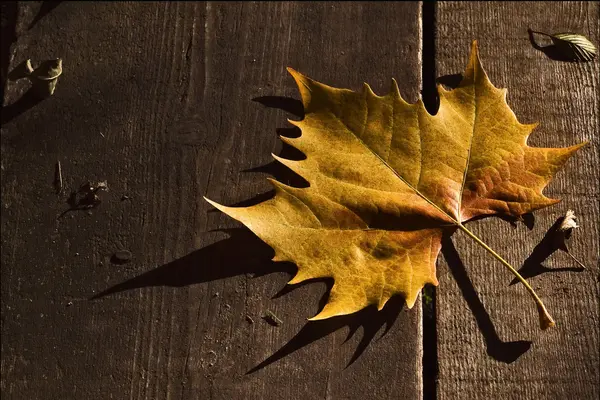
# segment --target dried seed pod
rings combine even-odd
[[[113,258],[116,263],[126,263],[130,261],[131,261],[132,257],[133,257],[131,252],[127,250],[118,250],[113,254]]]
[[[575,214],[572,210],[568,210],[563,218],[561,223],[558,228],[554,237],[554,246],[559,249],[565,252],[579,265],[584,269],[587,267],[576,258],[571,254],[566,244],[566,240],[569,239],[572,233],[573,229],[578,228],[577,221]]]
[[[62,64],[62,59],[58,59],[43,61],[36,69],[32,71],[29,77],[33,85],[33,87],[41,97],[52,96],[55,90],[58,78],[63,73]]]

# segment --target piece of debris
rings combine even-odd
[[[132,253],[130,251],[126,250],[117,250],[113,255],[111,260],[113,263],[120,264],[126,263],[131,261],[132,257]]]
[[[108,185],[106,180],[102,181],[101,181],[96,184],[96,191],[102,189],[108,191]]]
[[[568,210],[563,218],[563,219],[555,234],[554,241],[555,248],[557,248],[567,253],[582,269],[586,269],[585,265],[572,255],[567,246],[566,242],[570,237],[572,233],[573,229],[578,228],[577,221],[575,214],[572,210]]]
[[[128,195],[124,194],[123,194],[121,198],[121,201],[124,201],[130,199],[130,198]]]
[[[247,314],[245,318],[246,320],[249,324],[254,324],[254,321],[252,317],[248,315]]]
[[[217,361],[217,355],[215,351],[211,350],[209,351],[208,352],[209,360],[208,364],[210,367],[214,366],[214,365]]]
[[[88,182],[81,186],[77,192],[72,192],[68,202],[71,206],[71,210],[83,210],[93,208],[97,206],[101,203],[101,199],[98,194],[101,191],[108,191],[108,186],[107,181],[102,181],[95,184]]]
[[[39,97],[44,98],[51,96],[55,91],[58,78],[62,73],[62,59],[58,58],[58,59],[47,60],[42,62],[37,68],[33,69],[30,59],[26,61],[25,66],[27,73],[26,77],[32,82],[32,88]]]
[[[62,192],[63,187],[63,183],[62,170],[60,161],[57,161],[55,169],[55,183],[56,193],[59,194]]]
[[[231,305],[227,304],[224,305],[225,309],[229,310],[231,307]]]
[[[266,311],[265,315],[263,317],[264,320],[268,323],[273,326],[280,327],[283,323],[284,322],[275,315],[275,314],[270,311]]]
[[[74,302],[70,301],[65,305],[68,307],[72,306],[74,304],[72,303]]]
[[[559,227],[559,231],[563,232],[567,232],[571,233],[572,229],[578,228],[576,216],[575,217],[574,211],[570,210],[568,210],[563,218],[563,220],[560,225]]]
[[[99,132],[100,135],[104,138],[105,138],[105,135],[101,132]]]
[[[101,198],[94,192],[83,192],[86,194],[78,200],[77,199],[77,204],[78,208],[83,209],[88,209],[93,208],[97,206],[101,203]]]
[[[213,297],[216,297],[214,298],[219,297],[219,292],[216,292],[213,294]]]

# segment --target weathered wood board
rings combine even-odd
[[[598,60],[583,65],[550,60],[544,53],[533,48],[528,38],[527,28],[548,33],[571,31],[584,34],[597,45],[599,41],[599,2],[440,2],[436,14],[436,55],[438,75],[462,73],[467,62],[471,40],[478,40],[483,64],[494,86],[508,88],[508,103],[521,123],[541,123],[527,141],[531,146],[564,147],[587,140],[591,143],[576,155],[545,191],[548,196],[562,199],[561,203],[535,213],[535,224],[532,230],[520,223],[516,229],[499,219],[488,219],[469,224],[473,231],[514,265],[521,266],[555,221],[569,209],[574,209],[581,227],[575,231],[570,243],[571,250],[588,268],[583,272],[565,253],[557,252],[548,258],[539,274],[528,279],[557,322],[556,328],[543,332],[539,330],[535,305],[522,285],[507,286],[514,277],[467,237],[455,234],[453,240],[456,251],[448,244],[445,251],[450,267],[440,257],[437,303],[439,378],[437,391],[439,399],[596,399],[600,396],[599,344],[599,277],[598,273],[599,235],[599,158],[598,145],[600,124]]]
[[[264,171],[282,172],[269,166],[271,153],[281,149],[275,128],[292,127],[285,120],[296,116],[251,99],[268,96],[299,97],[286,65],[332,85],[359,89],[365,80],[379,93],[386,91],[395,76],[405,98],[416,101],[421,82],[420,3],[326,3],[62,2],[39,18],[40,4],[20,2],[16,44],[12,47],[11,69],[30,57],[34,63],[61,56],[65,66],[54,96],[34,105],[20,99],[28,88],[23,80],[8,83],[3,111],[2,144],[2,398],[17,399],[376,399],[421,397],[421,316],[419,306],[407,312],[398,301],[379,314],[370,311],[357,318],[304,326],[317,311],[325,291],[325,283],[306,284],[283,296],[272,298],[290,278],[289,267],[269,263],[269,250],[243,231],[233,230],[231,239],[217,229],[241,226],[204,203],[203,195],[226,204],[234,204],[270,190]],[[107,181],[109,189],[96,209],[66,212],[69,193],[87,181]],[[55,195],[53,185],[55,162],[62,162],[64,192]],[[130,250],[134,260],[123,265],[111,262],[112,253],[120,249]],[[297,112],[297,101],[266,98],[261,102]],[[260,318],[269,309],[284,322],[275,328]],[[89,298],[122,283],[110,294],[93,300]],[[359,331],[346,341],[348,322]],[[378,340],[387,322],[391,330]],[[356,351],[363,354],[347,367]]]
[[[422,21],[421,3],[250,3],[134,2],[130,3],[22,2],[18,4],[17,41],[11,48],[9,71],[29,57],[35,62],[62,56],[65,70],[53,97],[37,103],[25,95],[26,81],[8,81],[2,112],[1,172],[2,262],[2,395],[8,398],[89,399],[315,399],[421,399],[424,393],[443,399],[596,399],[600,392],[598,240],[599,198],[598,138],[600,122],[598,63],[572,64],[551,60],[528,42],[527,27],[549,33],[569,30],[582,33],[599,44],[598,2],[442,2]],[[566,146],[588,139],[591,143],[571,160],[545,193],[564,202],[536,213],[533,230],[492,218],[469,224],[475,232],[516,266],[528,259],[554,221],[568,209],[576,211],[581,226],[570,241],[571,251],[589,267],[583,272],[563,253],[553,253],[529,278],[558,323],[556,329],[540,332],[533,303],[521,285],[508,286],[512,276],[483,250],[459,233],[444,245],[436,304],[437,349],[425,339],[428,352],[437,351],[437,385],[424,373],[421,309],[406,310],[397,298],[378,314],[371,309],[356,316],[306,325],[325,300],[326,284],[322,282],[282,291],[294,267],[270,262],[270,249],[202,200],[203,195],[226,204],[240,203],[271,190],[265,178],[271,173],[286,182],[303,183],[272,162],[270,152],[299,156],[280,144],[276,133],[294,134],[285,118],[301,118],[297,90],[284,67],[289,66],[330,85],[359,89],[365,80],[381,95],[395,76],[405,98],[416,101],[421,83],[421,59],[434,60],[438,76],[463,72],[473,39],[478,39],[483,64],[495,86],[508,88],[508,102],[521,122],[541,122],[528,142],[536,146]],[[109,189],[97,208],[66,212],[69,193],[87,181],[108,181]],[[60,196],[53,191],[55,162],[62,164],[64,187]],[[110,257],[120,248],[132,251],[133,261],[120,265]],[[284,322],[275,328],[261,318],[268,309]],[[435,47],[422,50],[422,35],[435,35]]]

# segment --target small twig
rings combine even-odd
[[[529,30],[531,33],[543,35],[548,37],[552,37],[552,35],[537,31],[536,31],[529,29]]]
[[[263,317],[264,320],[271,325],[277,327],[282,325],[283,321],[277,317],[274,313],[268,310]]]
[[[569,252],[566,253],[583,269],[586,269],[586,266],[574,256]]]
[[[62,170],[60,161],[57,161],[56,166],[56,174],[55,181],[57,186],[56,191],[57,189],[57,194],[61,194],[63,187],[63,183]]]

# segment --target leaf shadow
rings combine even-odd
[[[284,262],[275,262],[271,260],[274,254],[273,250],[246,228],[232,228],[215,230],[227,233],[230,237],[210,245],[109,288],[94,296],[89,300],[95,300],[124,291],[157,286],[182,287],[247,274],[253,277],[282,272],[293,275],[296,269],[295,264]],[[370,307],[352,315],[338,317],[321,321],[307,322],[288,343],[262,362],[246,373],[251,374],[340,329],[348,326],[349,332],[346,341],[353,337],[359,328],[363,327],[363,335],[347,366],[355,362],[363,353],[382,327],[386,326],[380,338],[387,334],[403,309],[404,300],[397,296],[389,300],[383,310],[378,312],[375,307]],[[296,285],[287,285],[272,298],[278,298],[302,286],[322,280],[313,280]],[[327,300],[329,289],[321,300],[319,307],[322,308]],[[327,279],[328,290],[333,283]]]
[[[532,252],[524,262],[518,271],[525,279],[532,278],[545,273],[552,272],[581,272],[585,270],[583,267],[571,267],[549,268],[541,264],[559,249],[554,242],[559,228],[564,219],[564,216],[557,218],[554,223],[547,231],[545,235],[539,243],[534,248]],[[510,282],[509,286],[516,284],[521,282],[516,277]]]
[[[233,228],[213,230],[228,233],[228,238],[194,251],[187,255],[111,287],[92,297],[92,300],[125,291],[147,287],[159,286],[182,287],[247,274],[254,277],[281,272],[287,273],[291,276],[295,273],[296,267],[293,263],[272,261],[274,250],[246,228]],[[346,367],[352,365],[364,352],[380,331],[384,328],[379,339],[385,336],[393,326],[405,304],[404,298],[393,296],[382,310],[378,312],[374,305],[354,314],[332,318],[325,320],[307,322],[289,342],[263,361],[245,373],[250,374],[258,371],[308,345],[346,327],[350,329],[344,343],[350,340],[361,327],[363,334]],[[295,187],[307,187],[309,183],[279,162],[272,162],[265,165],[242,171],[266,173],[279,181]],[[268,107],[282,109],[300,118],[304,115],[301,101],[276,95],[252,99]],[[283,287],[273,298],[281,297],[302,286],[323,280],[328,284],[328,289],[320,301],[320,309],[325,305],[332,283],[329,279],[317,279]],[[290,159],[300,160],[305,158],[303,153],[284,143],[278,156]],[[269,191],[231,206],[248,206],[259,203],[274,196],[274,191]],[[300,129],[294,128],[277,128],[277,134],[289,137],[299,137]],[[216,212],[215,208],[207,212]]]
[[[506,222],[510,224],[513,228],[517,227],[519,222],[523,223],[530,231],[534,229],[535,223],[535,217],[532,213],[521,214],[520,218],[515,217],[508,215],[497,214],[493,214],[493,217],[497,218]],[[472,222],[492,217],[490,215],[481,215],[471,219],[466,222]]]
[[[43,1],[36,15],[28,26],[28,30],[32,29],[37,23],[56,8],[63,1]]]
[[[289,341],[277,351],[259,364],[247,371],[246,375],[254,373],[314,342],[325,337],[342,328],[348,327],[349,331],[344,343],[351,339],[361,326],[364,334],[347,364],[346,368],[352,365],[361,356],[383,326],[386,326],[379,339],[385,336],[394,324],[403,308],[405,303],[404,299],[398,296],[393,296],[382,310],[378,311],[374,306],[366,308],[354,314],[317,321],[310,321]],[[285,289],[277,295],[282,295],[290,291]],[[325,296],[320,307],[324,305]]]
[[[458,285],[462,295],[475,318],[479,329],[483,336],[485,342],[487,354],[494,359],[504,363],[509,364],[515,361],[530,349],[532,342],[523,340],[507,342],[501,340],[495,328],[491,319],[479,297],[469,277],[465,267],[451,239],[451,233],[446,233],[442,240],[442,253],[449,267],[451,273]]]
[[[257,102],[268,108],[273,108],[280,109],[289,113],[301,119],[305,118],[304,117],[304,108],[303,103],[299,100],[292,98],[281,96],[260,96],[252,99],[252,101]]]
[[[124,291],[142,288],[159,286],[182,287],[247,274],[257,277],[272,273],[285,272],[292,274],[295,268],[291,263],[272,262],[274,251],[246,228],[232,228],[212,231],[226,232],[230,237],[199,249],[192,252],[185,256],[158,267],[126,281],[113,286],[94,296],[90,299],[97,299]]]
[[[0,27],[0,36],[3,40],[0,40],[0,74],[1,78],[0,87],[0,105],[4,104],[5,95],[4,97],[6,83],[8,78],[8,71],[12,52],[10,51],[13,44],[17,39],[17,35],[16,28],[18,12],[18,6],[17,2],[0,2],[0,9],[1,18]]]
[[[300,188],[305,188],[310,185],[306,180],[287,167],[275,160],[266,164],[243,170],[244,173],[261,173],[266,174],[276,180],[289,186]],[[275,191],[271,190],[267,192],[259,194],[251,198],[232,204],[231,207],[248,207],[270,199],[275,196]],[[304,154],[290,145],[282,142],[282,147],[277,156],[292,160],[300,160],[305,159]],[[282,136],[289,137],[298,137],[301,131],[295,127],[293,128],[278,128],[277,133]],[[210,213],[220,212],[214,208],[208,211]]]
[[[268,175],[280,182],[293,187],[304,188],[308,187],[309,183],[303,178],[290,169],[275,160],[266,164],[243,170],[244,173],[263,173]],[[287,112],[298,118],[304,118],[304,109],[301,101],[296,99],[280,96],[262,96],[253,98],[252,101],[259,103],[268,108],[273,108],[282,110]],[[291,160],[302,160],[306,158],[304,154],[292,146],[281,141],[281,148],[277,156]],[[230,207],[248,207],[270,199],[275,196],[274,190],[272,190],[233,204]],[[298,127],[288,127],[286,128],[277,128],[276,133],[280,136],[291,138],[296,138],[300,136],[301,132]],[[213,208],[208,212],[219,212]]]
[[[460,72],[456,74],[450,74],[439,77],[436,79],[436,83],[441,84],[449,88],[450,89],[454,89],[458,87],[463,78],[463,76]]]
[[[9,105],[2,107],[1,120],[1,125],[4,125],[8,123],[12,120],[38,104],[44,99],[38,95],[38,94],[34,87],[30,87],[17,101]]]

